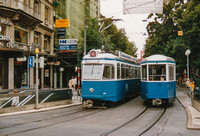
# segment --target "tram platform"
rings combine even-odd
[[[192,103],[193,101],[189,95],[188,94],[187,90],[185,86],[177,86],[176,88],[176,92],[177,98],[181,103],[185,109],[187,113],[187,128],[190,129],[200,130],[200,111],[195,108]]]

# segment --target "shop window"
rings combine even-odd
[[[15,37],[14,35],[15,39],[14,37],[15,41],[15,42],[19,42],[24,44],[28,44],[28,32],[25,31],[17,28],[15,28]]]

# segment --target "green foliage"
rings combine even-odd
[[[87,34],[86,42],[87,52],[92,49],[100,49],[103,47],[105,51],[111,51],[119,50],[127,53],[133,56],[137,56],[136,55],[137,48],[136,48],[134,43],[129,41],[128,42],[128,38],[125,35],[125,31],[124,29],[120,29],[118,30],[116,26],[114,24],[110,25],[112,22],[110,19],[104,21],[104,25],[102,26],[100,31],[99,32],[100,25],[98,25],[98,23],[97,19],[93,18],[90,18],[87,23],[87,27],[86,32],[87,30],[86,36]],[[80,41],[79,46],[80,51],[84,52],[83,51],[84,45],[84,30],[82,30],[81,33],[82,40]],[[107,27],[107,26],[111,25],[108,28],[103,31],[101,31],[102,29]]]
[[[187,3],[183,4],[183,0],[170,0],[164,3],[163,11],[163,14],[158,14],[154,16],[150,13],[149,18],[154,17],[154,21],[149,23],[147,27],[147,29],[149,36],[146,42],[145,56],[149,56],[153,54],[162,54],[173,57],[176,60],[177,64],[177,70],[180,71],[184,71],[182,70],[186,68],[186,59],[185,52],[188,48],[189,49],[191,50],[190,59],[190,66],[195,67],[200,67],[200,47],[200,10],[200,4],[198,0],[192,0]],[[183,31],[183,36],[179,36],[178,37],[177,32],[181,30]]]

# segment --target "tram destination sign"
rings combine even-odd
[[[116,51],[116,53],[120,58],[124,59],[137,63],[137,59],[134,57],[125,53],[120,51]]]

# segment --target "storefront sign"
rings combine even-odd
[[[5,41],[12,41],[11,37],[9,36],[0,35],[0,40]]]
[[[17,61],[22,62],[26,61],[26,56],[22,57],[24,58],[17,58]]]
[[[0,42],[0,47],[6,48],[4,47],[11,48],[19,48],[19,45],[14,43],[8,43]]]
[[[0,23],[3,24],[11,26],[13,25],[12,22],[8,21],[4,19],[0,19]]]

